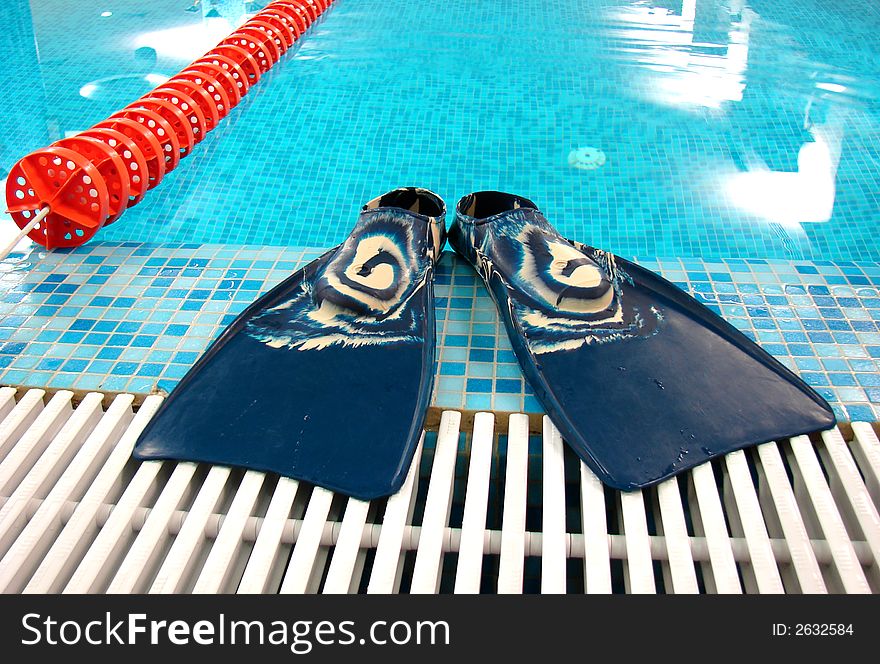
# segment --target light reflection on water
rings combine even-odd
[[[710,108],[722,116],[732,103],[742,102],[748,79],[750,28],[757,15],[740,0],[717,4],[710,20],[698,21],[697,0],[683,0],[679,15],[668,8],[644,3],[617,8],[609,13],[617,23],[628,27],[612,28],[609,33],[628,45],[617,49],[621,58],[645,70],[644,95],[655,103],[692,109]],[[718,185],[732,205],[753,216],[758,224],[762,221],[782,224],[791,233],[803,237],[802,223],[825,223],[832,218],[835,198],[836,176],[846,124],[846,113],[838,102],[828,100],[848,92],[847,85],[820,80],[813,74],[806,83],[815,86],[805,103],[803,126],[805,132],[804,141],[798,149],[795,170],[773,169],[755,153],[747,154],[738,169],[731,161],[729,169],[719,165],[717,172]],[[829,109],[817,123],[810,118],[810,110],[817,104],[825,104]]]

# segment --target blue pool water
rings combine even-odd
[[[535,200],[566,235],[628,256],[842,260],[880,259],[880,62],[880,4],[853,0],[519,0],[512,2],[377,0],[339,0],[205,141],[138,206],[100,234],[100,240],[324,247],[345,237],[360,204],[384,190],[409,183],[433,188],[451,204],[468,191],[486,188],[512,190]],[[187,0],[11,2],[3,4],[13,37],[0,46],[4,62],[0,116],[0,168],[7,171],[18,157],[63,135],[86,128],[149,89],[160,75],[172,75],[219,39],[223,26],[187,9]],[[606,163],[590,171],[573,167],[569,153],[585,146],[602,150]],[[234,22],[243,12],[244,2],[217,1]]]

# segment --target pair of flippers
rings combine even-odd
[[[365,204],[350,237],[256,300],[223,332],[177,386],[141,435],[135,447],[136,458],[202,461],[279,473],[366,500],[393,493],[404,481],[422,431],[435,373],[434,267],[446,241],[444,201],[428,190],[402,187]],[[647,486],[720,455],[757,443],[831,427],[836,420],[827,403],[803,381],[729,324],[665,279],[617,256],[561,237],[531,201],[515,195],[489,191],[470,194],[460,200],[447,238],[454,249],[477,269],[494,299],[526,379],[567,443],[607,485],[625,490]]]

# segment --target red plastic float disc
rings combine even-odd
[[[249,90],[250,86],[247,75],[241,65],[229,57],[219,53],[209,52],[193,64],[207,64],[217,68],[223,73],[223,79],[230,78],[239,100],[246,95]],[[233,101],[232,95],[229,101]]]
[[[194,81],[181,78],[177,75],[162,84],[161,88],[185,94],[192,99],[201,113],[205,124],[205,132],[209,132],[216,126],[220,119],[220,111],[218,104],[222,106],[219,99],[215,99],[214,95],[219,95],[216,90],[216,86],[205,82],[204,87],[195,83]]]
[[[272,26],[285,45],[285,52],[294,44],[298,36],[294,29],[294,23],[281,13],[270,12],[262,12],[255,17]]]
[[[166,171],[165,165],[166,161],[163,155],[163,146],[153,132],[142,124],[132,119],[123,117],[111,117],[96,124],[93,129],[110,129],[119,132],[134,142],[146,162],[147,188],[152,190],[162,179]]]
[[[240,46],[251,52],[257,60],[258,48],[262,48],[268,63],[263,73],[273,66],[280,58],[283,51],[275,41],[277,37],[270,28],[271,34],[254,26],[250,20],[230,35],[230,37],[243,37],[248,41]]]
[[[14,165],[7,176],[6,190],[8,209],[18,227],[23,229],[43,207],[50,206],[51,212],[27,235],[34,241],[47,248],[70,247],[79,246],[91,238],[104,224],[108,216],[109,196],[107,188],[97,168],[77,152],[66,148],[50,146],[27,155]]]
[[[249,87],[254,85],[259,81],[261,74],[261,69],[255,58],[246,50],[240,47],[230,43],[220,43],[205,56],[223,55],[240,65],[246,76],[246,79]]]
[[[177,138],[181,157],[188,155],[191,151],[195,143],[195,136],[189,120],[182,110],[171,103],[164,100],[151,97],[143,97],[129,105],[130,108],[145,108],[155,111],[169,123]]]
[[[176,75],[172,81],[191,84],[204,91],[211,99],[217,115],[217,123],[228,114],[232,104],[225,86],[219,79],[224,77],[228,73],[221,69],[217,76],[207,73],[209,69],[219,68],[204,62],[199,68],[189,68]],[[226,83],[237,93],[238,89],[233,80],[230,76]]]
[[[129,106],[114,114],[110,118],[121,117],[130,119],[140,124],[151,132],[161,146],[159,152],[164,157],[164,172],[166,173],[176,168],[180,160],[180,145],[175,132],[170,123],[161,115],[155,111],[145,107],[136,108]]]
[[[286,31],[279,30],[277,27],[267,21],[262,17],[258,15],[245,23],[244,27],[253,28],[267,35],[278,50],[279,57],[285,53],[289,46],[287,42],[287,36]]]
[[[291,4],[301,7],[308,17],[310,23],[317,19],[319,12],[315,6],[305,0],[286,0]]]
[[[271,66],[275,65],[286,50],[283,42],[276,33],[276,29],[262,21],[251,19],[234,33],[248,35],[255,39],[261,39],[264,47],[272,59]],[[248,49],[251,49],[250,44],[248,44]]]
[[[109,197],[108,217],[103,225],[109,225],[118,219],[126,209],[129,198],[130,187],[128,171],[125,163],[118,153],[100,140],[79,134],[56,141],[53,145],[59,147],[70,149],[80,154],[97,168],[107,188]]]
[[[161,85],[143,97],[150,98],[161,99],[170,103],[177,107],[182,111],[189,121],[196,143],[202,142],[207,130],[205,115],[199,106],[191,96],[185,92],[168,88],[165,83]]]
[[[134,140],[119,131],[108,128],[92,128],[82,132],[77,136],[84,136],[100,140],[114,150],[123,159],[129,178],[129,198],[127,202],[127,207],[131,207],[141,201],[149,187],[148,165],[144,156]]]
[[[292,39],[294,42],[299,38],[303,31],[300,25],[300,21],[289,14],[285,12],[285,8],[280,7],[278,8],[273,8],[271,12],[268,11],[260,15],[269,18],[274,16],[281,24],[287,27],[292,35]]]
[[[296,0],[301,4],[306,6],[306,10],[309,12],[312,17],[313,21],[317,19],[323,12],[323,9],[320,8],[315,0]]]
[[[281,11],[287,15],[292,21],[298,25],[300,35],[304,33],[308,28],[312,21],[307,12],[298,4],[289,0],[278,0],[269,6],[274,11]]]
[[[296,0],[282,0],[282,4],[287,6],[295,12],[299,16],[308,28],[315,19],[312,14],[303,3]]]
[[[241,28],[223,39],[214,50],[230,45],[238,47],[249,53],[257,64],[261,75],[268,71],[273,65],[275,61],[274,55],[277,48],[268,36],[254,29]]]
[[[242,93],[237,80],[230,71],[225,69],[206,60],[202,60],[192,64],[176,76],[191,81],[199,85],[210,85],[215,85],[216,89],[212,93],[217,101],[216,97],[219,93],[221,97],[218,104],[218,110],[222,119],[240,100]],[[219,108],[221,102],[225,110]]]

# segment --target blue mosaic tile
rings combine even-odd
[[[440,375],[446,375],[463,376],[465,373],[466,365],[462,363],[442,362],[440,369]]]
[[[479,394],[467,393],[465,403],[465,408],[473,410],[492,410],[492,402],[491,395],[485,394]]]
[[[491,364],[485,363],[475,363],[468,366],[467,373],[468,376],[474,378],[491,378],[493,375],[495,367]],[[474,391],[480,391],[479,389]]]

